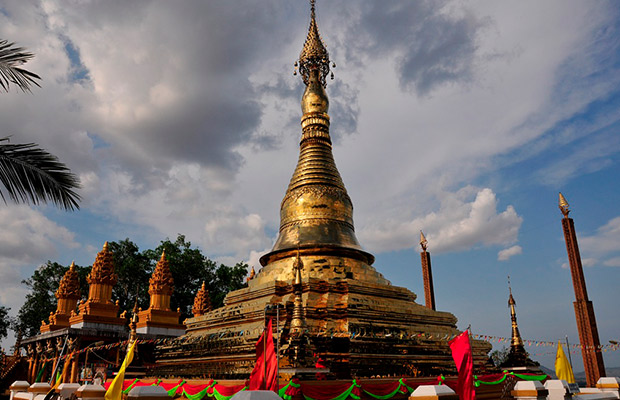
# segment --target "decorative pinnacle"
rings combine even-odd
[[[300,257],[300,256],[299,246],[297,250],[297,255],[293,265],[293,268],[295,275],[294,285],[299,285],[302,283],[301,280],[301,271],[304,267],[303,262]]]
[[[513,297],[511,289],[510,277],[508,274],[508,278],[509,296],[509,300],[508,305],[515,305],[516,303]]]
[[[246,279],[247,283],[248,282],[254,278],[256,274],[254,266],[252,266],[251,270],[248,277]]]
[[[420,246],[421,246],[423,251],[426,251],[427,249],[428,242],[422,231],[420,231]]]
[[[103,250],[108,250],[108,241],[106,241],[103,246]]]
[[[75,263],[73,260],[72,262],[69,269],[71,270],[69,271],[75,271]]]
[[[569,205],[566,199],[562,194],[560,191],[559,196],[559,207],[564,217],[568,217],[569,211],[570,213]]]
[[[311,19],[307,37],[301,52],[298,62],[295,62],[295,67],[299,66],[299,72],[306,86],[310,83],[310,75],[312,70],[317,70],[319,74],[319,80],[322,86],[326,88],[326,77],[330,74],[329,55],[327,50],[320,36],[316,20],[315,7],[315,0],[310,0],[311,12]],[[333,72],[330,77],[333,79]],[[295,70],[294,75],[298,72]],[[335,64],[332,65],[335,69]]]

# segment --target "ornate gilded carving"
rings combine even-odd
[[[193,307],[192,312],[195,317],[202,315],[212,310],[212,308],[210,300],[209,293],[206,289],[205,281],[203,283],[201,288],[198,292],[195,298]]]
[[[170,271],[169,262],[165,256],[165,252],[163,252],[150,279],[149,294],[153,296],[154,294],[171,296],[174,288],[174,280]]]
[[[570,211],[569,206],[569,205],[566,199],[562,194],[560,191],[559,196],[559,207],[563,215],[567,218]]]
[[[76,263],[72,262],[69,269],[65,274],[61,280],[59,286],[58,290],[56,291],[55,296],[58,299],[79,299],[81,295],[80,291],[78,275],[75,269],[75,264]]]
[[[252,266],[250,273],[246,280],[246,282],[248,282],[254,278],[256,274],[254,266]]]
[[[87,278],[87,282],[91,285],[96,284],[100,284],[113,286],[118,282],[118,277],[114,270],[114,265],[113,254],[108,248],[108,242],[106,241],[102,250],[98,253],[90,273]]]
[[[419,242],[421,247],[423,251],[427,251],[428,242],[422,231],[420,231],[420,242]]]
[[[298,65],[296,61],[295,66],[299,65],[299,72],[305,84],[308,85],[310,81],[310,75],[312,71],[319,71],[319,80],[322,87],[326,87],[326,78],[330,72],[329,59],[329,55],[319,33],[316,21],[315,4],[315,0],[311,0],[311,19],[307,37],[299,57]]]

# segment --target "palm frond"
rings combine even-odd
[[[35,143],[21,144],[8,144],[0,143],[0,183],[5,187],[0,186],[0,197],[6,202],[5,191],[9,198],[16,202],[34,204],[53,202],[58,206],[67,210],[79,209],[80,196],[74,190],[80,187],[79,180],[57,157],[38,147]],[[0,142],[4,141],[8,138],[3,138]]]
[[[30,59],[34,57],[34,54],[27,52],[21,47],[15,47],[15,43],[0,39],[0,86],[5,92],[9,92],[9,87],[11,82],[24,92],[31,92],[30,88],[32,84],[41,87],[35,79],[41,79],[38,75],[19,67]]]

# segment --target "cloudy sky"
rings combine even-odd
[[[616,204],[620,187],[620,11],[614,2],[561,1],[528,1],[398,1],[318,2],[317,13],[320,30],[334,63],[336,79],[328,83],[335,158],[355,207],[356,232],[364,248],[377,256],[374,266],[396,285],[408,287],[424,299],[418,244],[420,228],[426,233],[432,255],[437,307],[456,314],[461,330],[471,323],[473,334],[510,336],[507,275],[511,276],[522,337],[533,340],[578,339],[572,303],[574,298],[557,204],[559,190],[568,198],[578,231],[589,294],[596,310],[602,344],[619,339],[620,213]],[[12,142],[35,142],[55,154],[81,178],[81,211],[66,213],[51,206],[33,207],[11,204],[0,206],[0,304],[19,310],[26,292],[20,281],[46,260],[89,265],[105,240],[133,239],[143,250],[181,233],[211,257],[230,264],[242,259],[258,267],[257,258],[272,247],[279,224],[279,205],[298,158],[301,80],[291,74],[307,31],[309,13],[306,1],[44,1],[0,0],[0,37],[24,46],[37,55],[26,67],[44,78],[30,96],[16,91],[0,95],[1,136],[12,135]],[[554,347],[527,347],[534,358],[553,366]],[[609,351],[604,356],[608,367],[620,367],[620,354]],[[582,370],[581,356],[574,355],[575,370]]]

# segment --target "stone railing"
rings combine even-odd
[[[511,392],[512,399],[522,400],[620,400],[620,378],[612,377],[604,377],[599,379],[595,388],[580,388],[576,394],[564,380],[546,380],[544,387],[539,381],[518,381]],[[79,400],[104,400],[106,389],[100,385],[84,385],[64,383],[56,389],[62,400],[67,400],[74,394]],[[26,381],[15,381],[10,387],[10,400],[43,400],[52,387],[47,383],[36,383],[31,385]],[[421,385],[416,388],[410,396],[409,400],[459,400],[458,396],[448,385]],[[160,386],[140,386],[132,389],[127,395],[127,400],[165,400],[169,399],[168,392]]]

